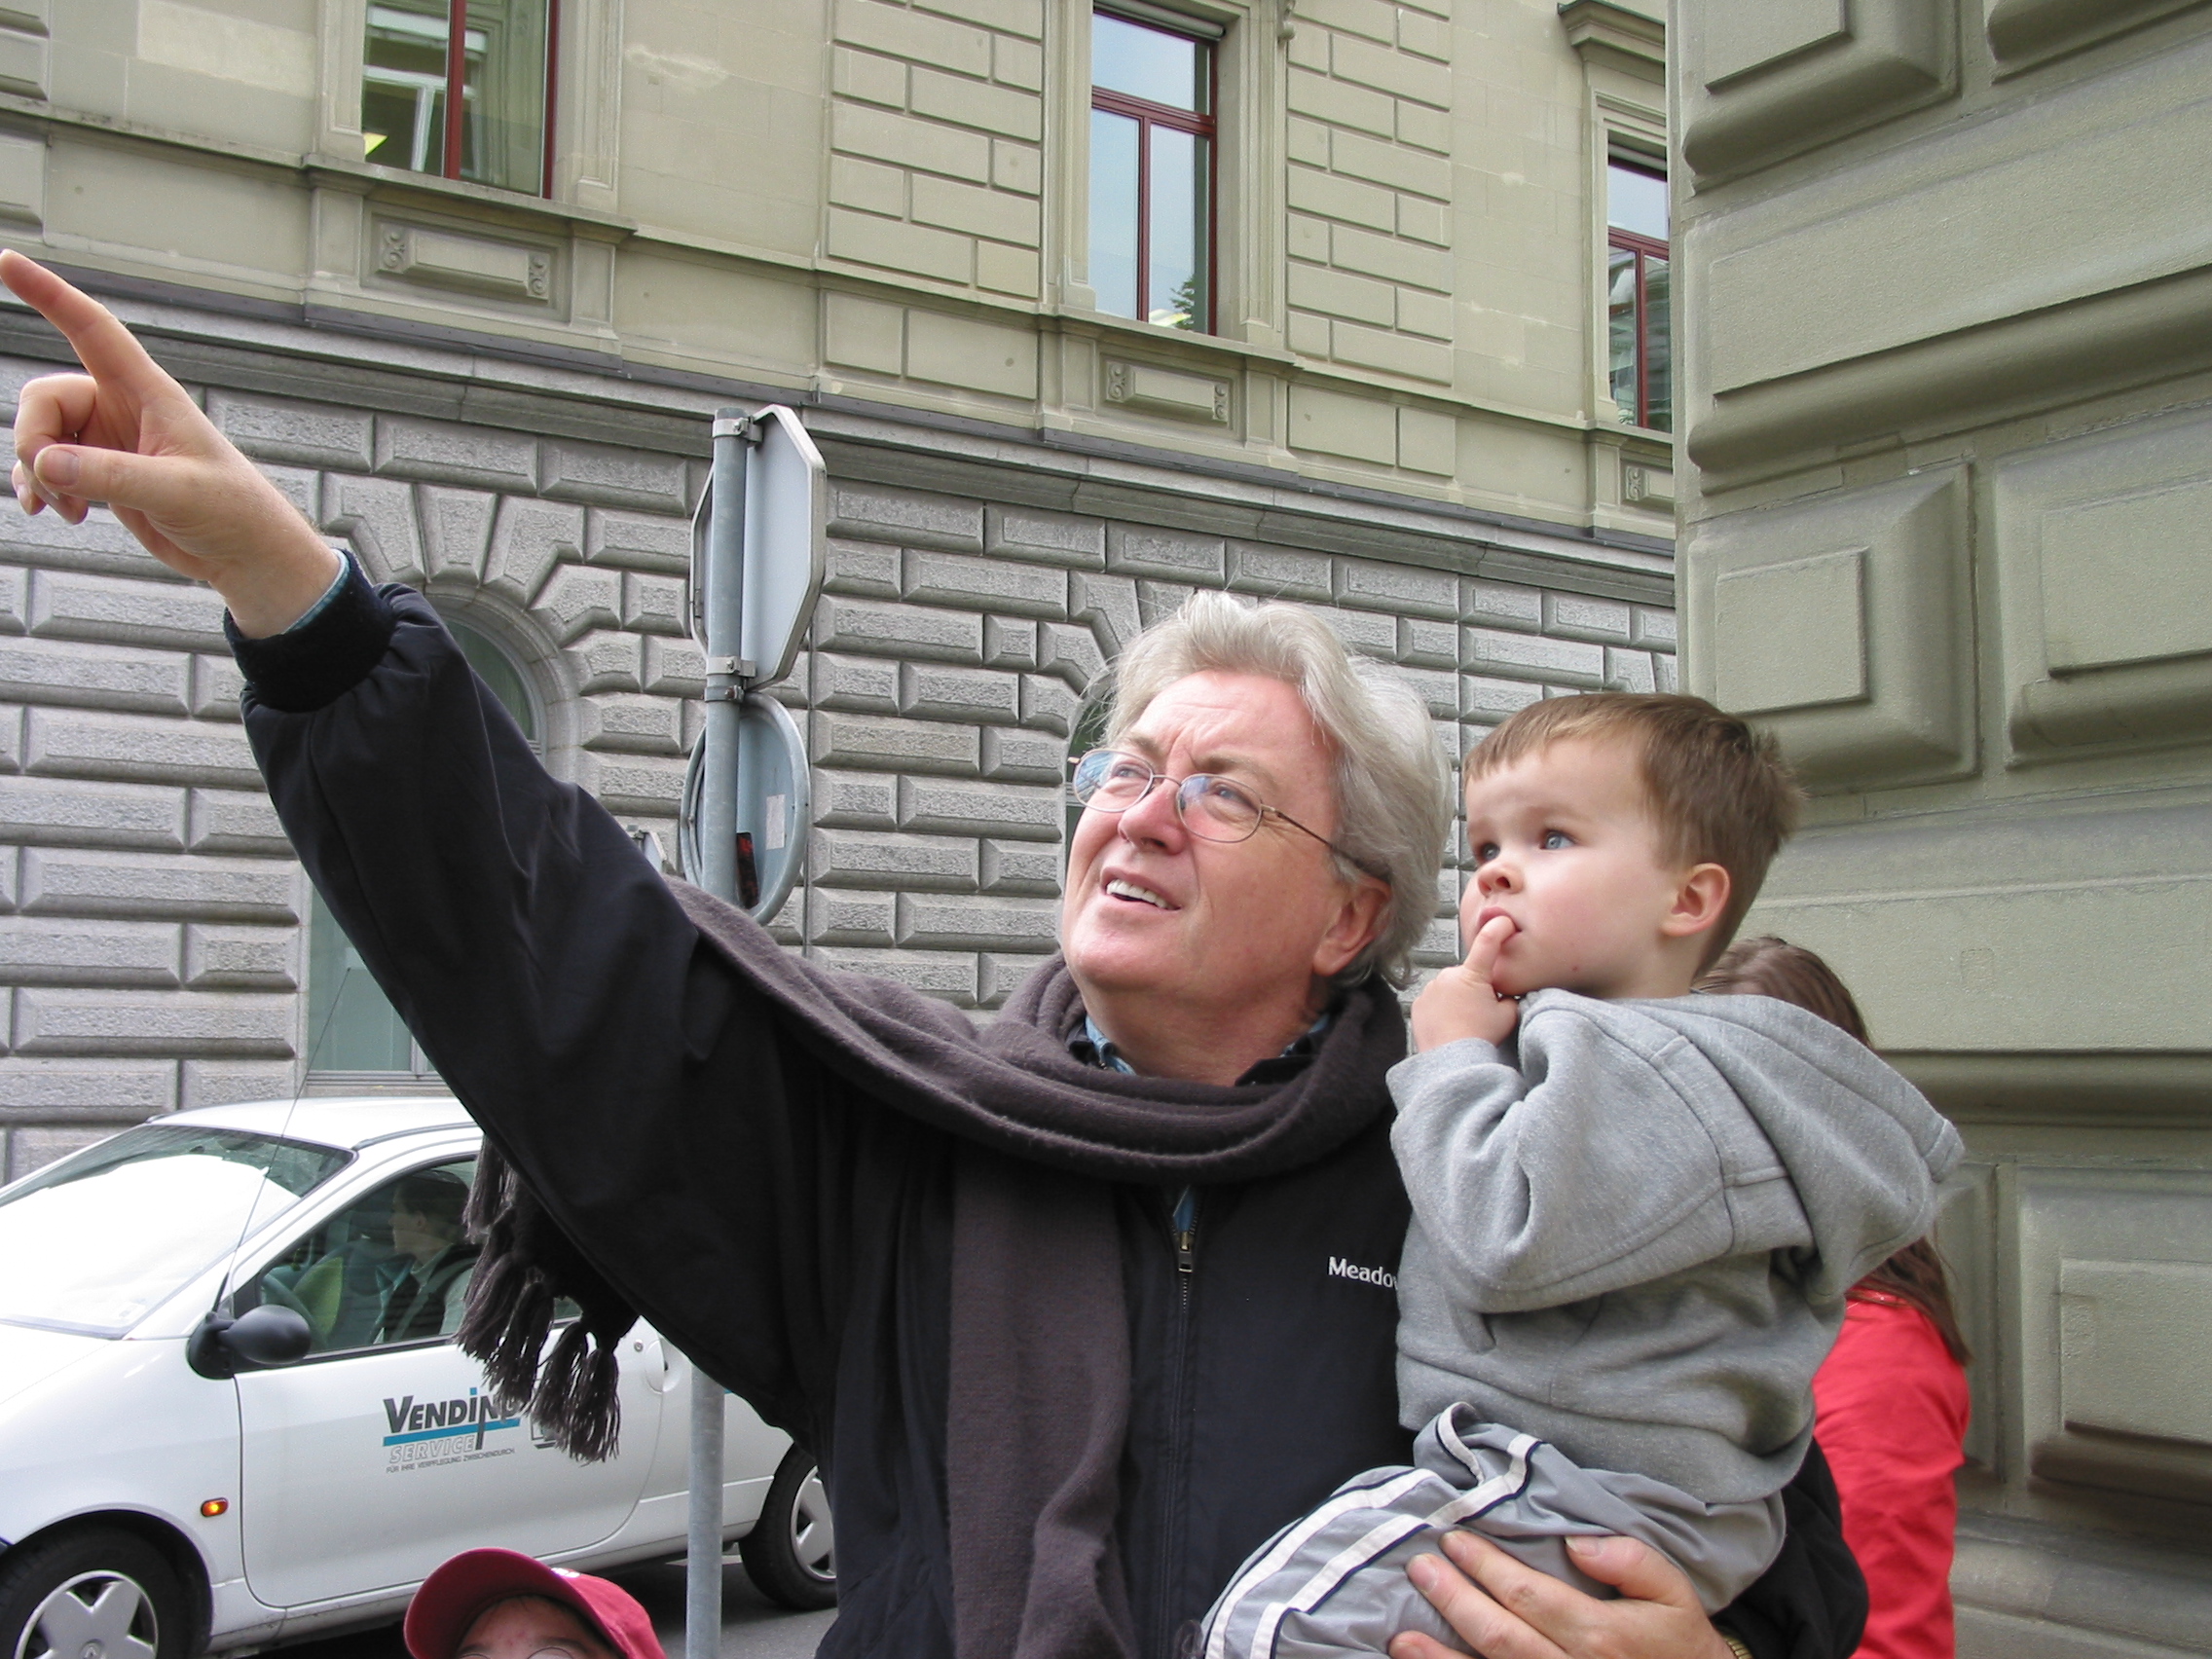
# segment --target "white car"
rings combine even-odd
[[[459,1205],[474,1176],[478,1132],[450,1098],[246,1104],[178,1113],[129,1129],[0,1191],[0,1659],[181,1659],[393,1618],[433,1567],[463,1548],[496,1544],[580,1568],[667,1557],[683,1547],[691,1365],[642,1322],[619,1344],[621,1428],[618,1456],[588,1466],[535,1439],[528,1420],[487,1410],[480,1368],[450,1343],[475,1255],[461,1235]],[[824,1606],[834,1599],[833,1532],[812,1459],[731,1397],[726,1414],[723,1527],[762,1592],[790,1605]]]

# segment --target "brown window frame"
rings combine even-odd
[[[467,0],[449,0],[444,122],[440,170],[434,176],[464,183],[461,172],[463,136]],[[561,0],[547,0],[545,78],[540,199],[550,200],[553,194],[558,50]]]
[[[1636,406],[1632,413],[1635,425],[1652,430],[1650,400],[1650,308],[1647,278],[1648,261],[1654,257],[1672,263],[1671,239],[1656,239],[1607,224],[1607,270],[1613,251],[1624,251],[1634,255],[1636,328]],[[1616,150],[1607,157],[1608,181],[1612,167],[1639,174],[1665,185],[1668,175],[1662,164],[1637,156],[1625,155]]]
[[[1608,228],[1608,256],[1613,250],[1628,252],[1635,256],[1635,280],[1637,405],[1634,412],[1636,425],[1651,429],[1649,375],[1650,359],[1649,322],[1650,318],[1647,280],[1647,260],[1657,258],[1671,262],[1671,243],[1615,228]]]
[[[1206,36],[1186,33],[1116,11],[1109,5],[1093,10],[1124,23],[1199,45],[1206,50],[1208,114],[1189,111],[1092,85],[1090,107],[1138,121],[1137,243],[1134,321],[1150,322],[1151,128],[1161,125],[1205,140],[1207,205],[1204,257],[1206,300],[1202,329],[1181,332],[1217,333],[1218,280],[1219,153],[1218,119],[1212,112],[1219,104],[1219,41]]]

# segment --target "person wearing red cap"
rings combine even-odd
[[[498,1548],[481,1548],[458,1554],[437,1567],[419,1589],[405,1615],[404,1640],[412,1659],[528,1659],[564,1652],[571,1659],[665,1659],[663,1648],[643,1606],[630,1594],[606,1579],[551,1567],[526,1555]]]

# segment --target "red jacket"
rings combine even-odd
[[[1858,1659],[1954,1659],[1954,1624],[1949,1583],[1958,1507],[1952,1475],[1961,1464],[1971,1403],[1965,1374],[1927,1316],[1902,1301],[1853,1299],[1836,1346],[1814,1379],[1818,1439],[1826,1453],[1842,1496],[1845,1534],[1868,1583],[1870,1607]]]

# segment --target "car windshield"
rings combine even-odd
[[[106,1337],[120,1336],[190,1279],[345,1165],[350,1152],[229,1129],[147,1124],[76,1154],[0,1196],[0,1320]]]

